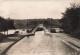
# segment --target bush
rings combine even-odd
[[[72,37],[79,39],[80,39],[80,30],[76,30],[76,31],[70,33],[71,36],[72,34]]]
[[[7,38],[4,34],[0,33],[0,42],[4,40],[6,38]]]

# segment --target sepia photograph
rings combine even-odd
[[[0,0],[0,55],[80,55],[80,0]]]

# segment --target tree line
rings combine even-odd
[[[65,12],[61,14],[63,14],[63,16],[61,20],[60,19],[61,24],[60,28],[64,30],[66,34],[67,32],[69,34],[73,37],[78,38],[80,39],[79,34],[80,36],[80,5],[78,4],[73,3],[72,5],[71,3],[71,7],[66,8]]]
[[[55,27],[59,27],[60,26],[59,19],[56,19],[48,18],[46,19],[31,19],[19,20],[14,20],[14,24],[15,28],[20,29],[33,28],[35,28],[37,25],[42,24],[47,28]]]
[[[56,28],[54,27],[59,27],[60,24],[58,19],[46,18],[48,19],[28,19],[27,22],[27,27],[35,27],[40,24],[42,24],[47,28],[54,28],[52,27]]]

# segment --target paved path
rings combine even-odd
[[[37,32],[36,31],[35,36],[32,36],[28,37],[30,38],[26,37],[17,43],[12,47],[10,48],[6,54],[7,55],[80,55],[80,52],[79,52],[76,50],[72,48],[66,44],[58,37],[54,34],[55,35],[48,34],[44,34],[44,31],[40,31],[42,32]]]

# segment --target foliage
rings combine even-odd
[[[13,20],[7,19],[2,18],[4,17],[0,17],[0,31],[6,31],[10,29],[14,29],[15,27],[14,28],[14,24]]]
[[[27,21],[28,27],[35,27],[40,24],[42,24],[47,28],[48,28],[52,27],[50,28],[55,27],[59,27],[60,24],[58,20],[53,19],[49,18],[45,19],[31,19],[27,20],[28,22]]]
[[[60,25],[59,20],[57,19],[47,18],[49,19],[33,19],[21,20],[14,20],[14,24],[17,29],[30,28],[35,28],[37,25],[42,24],[48,28],[49,27],[59,27]]]
[[[7,28],[10,29],[15,29],[14,22],[14,20],[12,20],[9,18],[5,20],[7,21]]]
[[[61,24],[62,24],[60,28],[61,28],[66,32],[67,32],[72,35],[73,35],[72,33],[76,34],[74,35],[78,34],[79,33],[77,33],[79,29],[80,31],[80,6],[76,5],[77,4],[72,4],[71,7],[67,8],[65,12],[61,14],[63,14],[63,16],[61,20],[60,19]]]
[[[26,28],[27,24],[27,20],[14,20],[14,25],[16,29],[22,29]]]
[[[2,17],[0,17],[0,31],[6,31],[7,30],[6,25],[7,27],[6,23],[7,24],[6,20]]]

